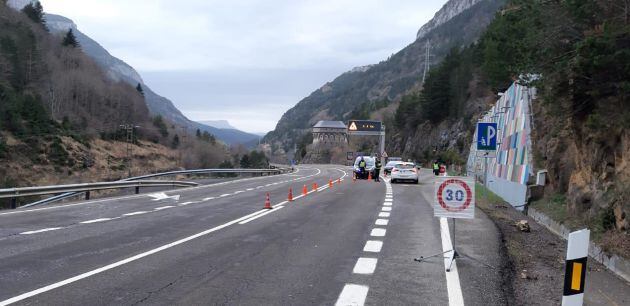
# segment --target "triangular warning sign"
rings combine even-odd
[[[351,122],[351,123],[348,129],[352,131],[356,131],[357,130],[357,126],[356,126],[355,122]]]

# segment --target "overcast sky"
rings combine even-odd
[[[178,108],[193,121],[226,119],[237,128],[251,132],[265,132],[273,129],[283,113],[326,82],[353,67],[377,63],[411,43],[418,29],[433,16],[447,0],[316,0],[312,1],[250,0],[221,1],[207,0],[41,0],[46,12],[62,15],[74,20],[80,30],[97,41],[115,56],[136,68],[148,85],[159,94],[171,99]]]

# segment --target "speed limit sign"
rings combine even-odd
[[[463,218],[470,219],[474,218],[475,202],[475,198],[474,179],[471,177],[436,177],[434,197],[434,214],[436,217]]]

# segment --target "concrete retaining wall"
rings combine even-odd
[[[611,271],[626,281],[630,282],[630,261],[616,255],[611,255],[606,253],[598,246],[590,241],[589,246],[589,256],[596,260],[598,262],[602,264]],[[566,240],[571,230],[542,213],[531,207],[528,210],[528,215],[537,222],[547,228],[554,233]]]
[[[527,186],[519,183],[514,182],[500,178],[488,173],[487,180],[488,178],[487,188],[494,193],[498,195],[513,206],[515,206],[517,210],[521,211],[525,208],[522,206],[526,203],[527,195]]]

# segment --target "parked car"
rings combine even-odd
[[[403,162],[401,161],[389,161],[385,166],[383,169],[384,169],[384,174],[387,175],[391,174],[392,168],[393,170],[394,165],[401,163]]]
[[[353,170],[354,168],[355,177],[358,179],[367,179],[370,173],[374,176],[375,164],[375,159],[374,157],[366,156],[358,156],[355,160]],[[364,159],[366,163],[365,172],[361,172],[359,165],[358,167],[361,158],[363,158]]]
[[[412,181],[417,185],[419,180],[418,170],[415,164],[411,162],[399,162],[401,163],[395,164],[391,172],[391,182],[394,183],[401,181]]]

